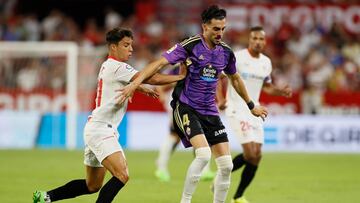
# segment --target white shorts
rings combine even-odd
[[[261,118],[253,116],[254,115],[242,115],[241,117],[239,116],[228,116],[227,118],[230,125],[233,131],[241,144],[249,143],[250,142],[254,142],[263,144],[264,142],[264,137],[263,122]]]
[[[110,125],[104,122],[93,121],[89,121],[85,126],[84,131],[84,141],[85,145],[84,156],[84,164],[88,166],[95,167],[103,167],[101,163],[104,159],[115,152],[122,151],[122,147],[120,145],[118,141],[119,135],[117,131]]]

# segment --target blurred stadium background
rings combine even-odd
[[[4,158],[15,149],[28,149],[22,152],[40,153],[34,149],[59,149],[59,153],[70,153],[61,149],[75,149],[79,150],[83,147],[82,132],[87,116],[93,108],[96,91],[98,69],[106,56],[107,48],[103,41],[106,31],[116,26],[130,27],[135,33],[134,54],[129,64],[139,70],[185,36],[190,36],[201,32],[199,15],[206,6],[215,3],[228,10],[228,25],[224,40],[236,50],[247,46],[247,30],[250,26],[261,25],[266,29],[268,45],[265,52],[273,61],[273,82],[279,85],[289,84],[295,92],[293,97],[289,99],[262,94],[261,101],[267,106],[271,113],[265,124],[266,143],[264,147],[266,151],[283,153],[294,152],[302,153],[317,152],[334,154],[339,153],[341,158],[353,157],[352,161],[359,163],[360,143],[360,0],[296,0],[292,1],[276,0],[209,0],[187,1],[165,0],[102,0],[0,0],[0,150],[0,157]],[[140,95],[135,95],[127,114],[119,128],[121,145],[131,153],[137,150],[157,150],[162,138],[168,134],[168,120],[167,115],[159,101]],[[237,151],[241,148],[228,128],[232,150]],[[311,202],[289,198],[286,202]],[[3,173],[10,173],[5,166]],[[353,198],[346,202],[357,202]],[[360,179],[358,174],[356,180],[358,184]],[[357,153],[356,157],[348,153]],[[317,200],[316,202],[333,202]],[[77,162],[81,163],[80,155]]]

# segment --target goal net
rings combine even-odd
[[[0,42],[0,130],[4,131],[0,134],[0,148],[28,148],[36,146],[45,147],[53,147],[73,149],[82,146],[82,127],[86,121],[86,117],[93,105],[97,73],[99,66],[105,54],[102,49],[86,51],[86,49],[80,51],[78,45],[72,42]]]

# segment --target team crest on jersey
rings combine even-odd
[[[131,72],[134,71],[133,67],[129,66],[131,65],[127,65],[125,66],[126,70],[127,70]]]
[[[175,45],[165,52],[168,54],[169,54],[177,48],[177,47],[176,43]]]
[[[215,68],[210,64],[207,65],[200,70],[199,75],[200,73],[200,78],[205,81],[210,82],[216,81],[217,79],[218,72],[216,68]]]
[[[204,56],[202,54],[199,56],[199,60],[204,60]]]

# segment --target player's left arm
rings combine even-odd
[[[281,96],[288,97],[288,98],[292,96],[292,90],[289,85],[285,85],[284,87],[277,87],[271,83],[264,83],[262,89],[262,91],[266,92],[268,94],[277,96]]]
[[[216,93],[216,97],[217,105],[219,109],[219,110],[223,110],[226,109],[227,106],[226,105],[227,102],[226,97],[223,91],[224,87],[223,80],[221,80],[227,76],[223,73],[220,73],[223,75],[220,75],[219,80],[217,84]]]
[[[227,75],[232,85],[240,97],[245,101],[248,106],[248,107],[253,115],[262,117],[264,119],[267,115],[268,114],[267,110],[264,106],[258,105],[260,106],[255,106],[253,102],[250,98],[246,89],[245,85],[240,76],[239,73],[236,72],[235,74],[229,74]]]

